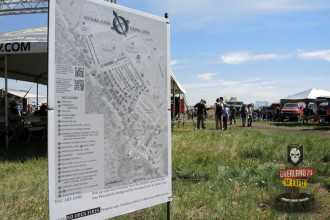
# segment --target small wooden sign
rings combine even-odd
[[[282,182],[284,186],[295,187],[306,187],[307,185],[307,179],[297,179],[285,178]]]
[[[312,177],[315,173],[315,171],[313,169],[309,168],[300,168],[296,169],[283,169],[279,170],[279,175],[281,179],[288,178],[305,178]]]

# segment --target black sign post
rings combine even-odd
[[[287,146],[287,160],[291,166],[296,167],[300,165],[303,161],[303,146],[300,146],[296,144],[292,144]],[[290,196],[292,199],[296,199],[299,198],[299,193],[300,195],[299,188],[300,187],[292,187],[291,190]]]

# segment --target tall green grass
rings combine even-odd
[[[286,158],[286,144],[298,143],[304,145],[305,160],[301,167],[311,167],[318,173],[308,180],[309,184],[308,188],[301,190],[315,195],[317,202],[317,210],[323,214],[293,214],[292,217],[303,217],[315,219],[329,218],[328,210],[322,206],[329,206],[329,169],[329,163],[328,159],[330,153],[329,143],[330,137],[314,135],[302,135],[294,133],[256,130],[247,128],[234,127],[226,131],[206,130],[178,130],[172,133],[173,195],[173,206],[180,206],[172,213],[176,219],[257,219],[262,217],[276,219],[286,215],[273,209],[273,202],[275,197],[289,189],[283,187],[279,178],[279,169],[289,168]]]
[[[0,150],[0,219],[48,219],[48,194],[47,159],[46,144],[36,144],[32,145],[20,144],[11,144],[9,152],[2,147]]]
[[[328,136],[302,134],[279,131],[263,130],[257,130],[249,128],[231,127],[226,131],[213,130],[213,124],[207,124],[208,130],[193,130],[192,122],[186,122],[186,129],[176,129],[172,134],[172,165],[173,187],[173,200],[171,204],[171,219],[178,219],[315,219],[329,219],[330,195],[329,197],[330,184],[329,179],[330,173],[330,140]],[[47,206],[47,164],[45,153],[27,156],[20,154],[18,160],[14,160],[15,152],[7,153],[3,150],[1,151],[7,155],[0,157],[0,179],[1,183],[0,194],[0,215],[2,219],[44,219],[48,217]],[[289,191],[288,187],[283,187],[278,173],[279,169],[290,168],[286,160],[286,145],[295,143],[304,145],[305,160],[301,166],[313,168],[316,172],[314,176],[308,179],[308,186],[300,191],[315,195],[316,205],[315,211],[308,213],[284,213],[276,211],[273,206],[274,200],[277,195]],[[166,219],[166,204],[163,204],[122,216],[117,217],[114,219]]]

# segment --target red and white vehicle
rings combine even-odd
[[[294,120],[299,121],[303,116],[303,110],[306,106],[306,104],[304,103],[285,103],[280,113],[280,117],[282,121],[285,119]]]

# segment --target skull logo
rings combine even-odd
[[[300,165],[303,161],[303,146],[299,146],[296,144],[294,145],[288,145],[287,148],[287,160],[291,165],[296,167],[296,166]]]
[[[299,149],[297,148],[292,148],[290,152],[290,156],[292,161],[295,163],[297,163],[299,160],[301,154]]]

